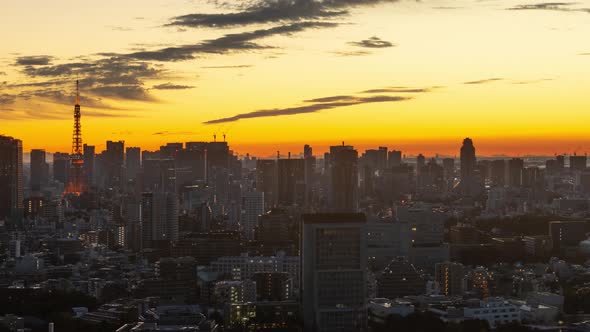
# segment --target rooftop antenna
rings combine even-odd
[[[277,159],[280,159],[280,152],[281,151],[277,150]]]
[[[216,133],[214,133],[213,138],[214,138],[214,142],[216,142],[216,137],[217,137]]]
[[[226,142],[226,135],[227,134],[223,133],[223,141]]]

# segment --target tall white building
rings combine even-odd
[[[303,216],[302,274],[303,288],[302,292],[303,300],[303,315],[305,331],[367,331],[367,267],[365,218],[364,214],[348,213],[337,213],[335,214],[311,214]]]
[[[241,220],[240,220],[244,235],[246,239],[254,239],[254,229],[257,224],[258,217],[264,213],[264,193],[260,192],[250,191],[242,194],[241,215]]]

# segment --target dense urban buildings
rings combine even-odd
[[[90,330],[151,331],[155,329],[209,331],[380,331],[393,321],[406,325],[414,317],[427,317],[447,326],[477,324],[489,329],[542,326],[579,327],[578,312],[587,310],[583,295],[590,256],[589,224],[590,196],[586,188],[582,158],[549,157],[491,158],[477,155],[472,139],[464,139],[459,160],[450,156],[409,156],[383,146],[360,153],[351,145],[335,145],[324,156],[314,156],[311,145],[304,145],[302,151],[271,159],[235,155],[227,142],[169,142],[153,152],[126,146],[123,141],[107,140],[104,151],[97,151],[94,145],[84,145],[82,154],[50,153],[43,149],[31,149],[29,162],[23,162],[22,142],[15,138],[0,137],[0,213],[0,246],[2,250],[0,292],[14,299],[33,293],[45,298],[54,293],[69,299],[68,325]],[[83,191],[71,192],[74,159],[83,157]],[[3,309],[0,324],[30,325],[20,310]],[[37,312],[46,328],[68,331],[63,322]]]

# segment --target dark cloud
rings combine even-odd
[[[368,5],[374,5],[379,3],[394,2],[398,0],[260,0],[252,2],[253,4],[232,13],[218,14],[207,14],[197,13],[174,17],[168,25],[173,26],[198,27],[217,27],[222,28],[230,26],[241,26],[255,24],[274,23],[282,21],[316,20],[318,19],[337,18],[349,14],[348,7]]]
[[[191,89],[195,87],[193,86],[185,85],[181,85],[175,84],[168,82],[170,83],[166,83],[153,86],[152,89],[163,90],[174,90]]]
[[[572,7],[578,4],[574,2],[548,2],[544,3],[532,4],[527,4],[519,5],[506,9],[511,10],[547,10],[556,11],[577,12],[583,12],[590,13],[590,8],[580,8]]]
[[[502,78],[487,78],[489,79],[485,79],[473,81],[464,82],[464,84],[471,85],[476,85],[481,84],[490,83],[498,81],[505,80]]]
[[[70,95],[66,96],[62,91],[74,91],[69,85],[79,78],[83,93],[99,99],[103,97],[119,99],[146,101],[154,101],[155,99],[144,86],[143,80],[160,78],[164,70],[150,63],[121,57],[110,57],[101,59],[42,66],[25,66],[22,72],[31,78],[45,79],[49,80],[38,82],[15,84],[14,87],[29,87],[38,89],[23,92],[23,97],[40,97],[49,99],[56,102],[70,104],[74,98]],[[87,106],[105,107],[105,103],[89,97]],[[53,89],[47,89],[50,85]],[[66,102],[65,98],[69,98]]]
[[[195,59],[198,54],[225,54],[234,52],[258,50],[272,48],[271,46],[261,45],[255,42],[256,40],[278,35],[286,35],[303,31],[309,29],[331,27],[337,26],[337,23],[319,22],[297,22],[290,24],[264,29],[228,34],[216,39],[208,40],[197,44],[163,48],[158,50],[150,51],[143,51],[126,54],[121,56],[140,60],[159,61],[178,61]]]
[[[16,100],[16,96],[14,95],[3,93],[1,94],[0,95],[0,105],[6,105],[14,103]]]
[[[248,119],[264,117],[271,117],[311,113],[343,107],[365,104],[389,102],[397,102],[412,99],[408,97],[394,96],[387,96],[383,95],[366,97],[348,96],[342,95],[344,96],[337,96],[313,99],[306,102],[311,104],[302,106],[276,109],[260,110],[247,113],[238,114],[234,116],[206,121],[204,124],[217,124],[238,121],[244,119]]]
[[[353,42],[349,42],[349,44],[355,46],[359,47],[372,48],[387,48],[396,46],[392,43],[388,41],[383,40],[375,36],[361,41]]]
[[[42,55],[38,56],[23,56],[17,57],[16,61],[16,65],[23,66],[30,66],[45,65],[49,65],[53,59],[53,57],[46,55]]]
[[[7,73],[2,71],[0,71],[0,76],[4,76],[8,74]]]
[[[219,27],[238,26],[254,24],[279,22],[289,20],[314,19],[335,17],[347,14],[347,11],[341,10],[332,10],[318,2],[305,0],[298,0],[294,1],[286,0],[280,0],[278,1],[263,1],[243,11],[223,14],[192,14],[175,17],[168,25],[173,26],[198,27]]]

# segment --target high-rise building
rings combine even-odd
[[[329,157],[329,179],[330,183],[329,190],[329,210],[336,212],[356,212],[358,209],[358,152],[351,146],[343,146],[331,146]]]
[[[95,160],[96,156],[95,151],[95,146],[84,144],[83,148],[84,168],[84,173],[86,177],[86,183],[90,186],[95,186]]]
[[[11,137],[4,136],[0,136],[0,219],[7,220],[7,219],[18,220],[23,216],[23,202],[24,198],[23,187],[23,168],[22,141]]]
[[[253,279],[256,283],[256,297],[258,302],[269,301],[284,301],[290,298],[293,291],[293,281],[289,278],[289,274],[285,272],[256,272]]]
[[[125,155],[126,174],[128,180],[136,180],[139,173],[141,169],[141,151],[139,147],[127,147]]]
[[[523,182],[523,178],[524,162],[521,158],[514,158],[508,161],[508,186],[518,187],[522,186]]]
[[[491,163],[490,178],[493,186],[504,186],[505,182],[506,174],[506,164],[505,160],[493,160]]]
[[[119,187],[123,184],[121,182],[123,179],[122,174],[124,162],[124,141],[106,141],[106,151],[103,152],[104,158],[104,171],[106,178],[106,183],[107,187]]]
[[[305,159],[278,159],[278,204],[284,206],[289,206],[294,205],[303,206],[305,201]]]
[[[400,151],[395,150],[388,152],[388,167],[397,167],[401,165],[402,161],[402,152]]]
[[[177,196],[173,193],[157,192],[142,194],[141,211],[142,248],[152,248],[156,241],[177,241],[179,235],[178,231],[179,227],[178,223],[179,205]]]
[[[442,294],[448,296],[459,296],[463,294],[463,282],[465,277],[465,273],[463,264],[459,263],[449,262],[444,262],[442,263],[437,263],[435,266],[435,280],[438,284]]]
[[[254,230],[257,224],[258,217],[264,213],[264,193],[252,191],[253,192],[246,192],[242,194],[242,201],[241,205],[242,211],[240,219],[245,239],[254,239]]]
[[[264,193],[266,208],[270,208],[275,206],[278,194],[277,175],[277,168],[275,160],[270,160],[258,159],[256,162],[256,191]]]
[[[461,177],[460,188],[461,193],[466,196],[473,196],[478,194],[481,192],[483,185],[481,178],[476,170],[476,153],[473,141],[469,138],[465,138],[460,151],[460,173]]]
[[[54,180],[59,182],[67,186],[69,180],[70,164],[70,155],[67,153],[56,152],[53,156],[53,176]]]
[[[303,235],[301,260],[303,287],[302,301],[304,326],[305,331],[367,331],[367,274],[365,216],[361,214],[351,213],[337,213],[335,214],[311,214],[303,215]]]
[[[39,149],[32,149],[30,155],[30,167],[31,171],[30,180],[30,187],[32,191],[38,191],[47,185],[49,176],[49,166],[46,160],[46,155],[45,150]]]
[[[573,171],[582,171],[586,169],[587,165],[587,156],[572,155],[569,159],[570,159],[570,169]]]

